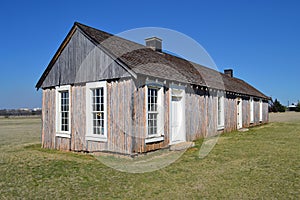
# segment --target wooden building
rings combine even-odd
[[[146,152],[167,147],[172,144],[187,141],[192,141],[199,138],[235,130],[268,122],[268,97],[242,80],[233,77],[233,70],[226,70],[224,74],[214,70],[169,54],[162,51],[162,41],[155,37],[146,39],[146,46],[124,39],[76,22],[66,37],[39,80],[35,88],[43,90],[42,115],[42,147],[54,149],[91,152],[100,151],[118,153],[129,155]]]

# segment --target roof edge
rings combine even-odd
[[[102,44],[100,44],[91,37],[90,38],[89,34],[84,31],[81,27],[82,26],[84,26],[95,29],[95,28],[88,26],[85,25],[75,21],[71,29],[63,41],[60,45],[56,52],[49,63],[47,67],[41,76],[36,85],[35,87],[38,91],[40,89],[43,83],[43,82],[51,70],[53,66],[57,59],[60,55],[71,39],[77,28],[92,42],[97,46]],[[101,46],[102,47],[101,50],[105,51],[105,53],[112,57],[114,61],[118,62],[118,63],[135,78],[137,78],[137,75],[124,63],[119,59],[114,57],[110,52],[103,47]],[[111,34],[106,32],[104,32],[112,36],[115,36]]]
[[[42,75],[35,86],[37,90],[40,88],[43,83],[43,82],[49,73],[57,59],[64,49],[69,42],[74,33],[75,33],[76,29],[76,21],[59,47],[49,63],[46,69],[43,73]]]
[[[89,34],[80,26],[83,26],[103,32],[111,36],[112,37],[119,37],[114,35],[101,30],[99,30],[95,28],[82,24],[78,22],[75,22],[74,25],[76,25],[83,34],[92,42],[99,48],[101,47],[102,52],[103,51],[109,56],[122,67],[127,71],[128,71],[130,75],[132,75],[135,79],[137,78],[137,74],[133,71],[130,69],[128,65],[118,58],[117,58],[107,49],[100,44],[102,43],[100,43],[93,38],[89,36]]]

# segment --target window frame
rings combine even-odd
[[[86,137],[85,135],[86,140],[91,141],[107,142],[107,124],[108,126],[107,119],[107,81],[101,81],[97,82],[94,82],[86,83]],[[100,89],[98,88],[103,88],[103,98],[104,110],[103,108],[104,118],[103,122],[104,126],[104,131],[103,135],[99,134],[99,135],[94,134],[94,130],[93,119],[94,121],[93,115],[94,111],[92,107],[93,103],[93,90],[96,89]]]
[[[254,98],[252,97],[250,97],[250,123],[254,123]]]
[[[162,84],[154,83],[149,84],[145,85],[145,96],[146,116],[146,138],[145,142],[148,143],[152,142],[156,142],[164,140],[164,95],[163,97],[164,92],[164,88]],[[157,111],[153,112],[154,111],[149,111],[148,106],[148,92],[149,88],[158,89],[157,92]],[[153,134],[149,135],[148,115],[152,113],[157,113],[157,130],[156,134]]]
[[[224,92],[218,92],[217,95],[217,129],[219,130],[223,130],[225,127],[225,120],[224,103],[224,99],[225,97]],[[219,104],[220,106],[222,108],[219,108]],[[219,101],[220,99],[220,103]]]
[[[259,99],[259,122],[262,122],[263,120],[263,103],[262,99]]]
[[[71,122],[71,86],[69,85],[65,85],[61,86],[57,86],[55,89],[56,101],[56,136],[60,137],[71,138],[71,127],[72,129]],[[61,93],[67,91],[68,93],[68,131],[63,131],[61,125],[62,116],[61,115]]]

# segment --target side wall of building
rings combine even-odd
[[[224,100],[224,129],[218,130],[217,121],[217,95],[212,92],[208,93],[198,92],[191,92],[186,94],[186,125],[187,141],[192,141],[199,138],[204,137],[215,135],[219,133],[226,132],[230,132],[238,129],[237,126],[237,117],[238,110],[237,103],[237,99],[240,98],[242,99],[242,123],[244,128],[259,125],[268,122],[269,118],[268,113],[268,102],[262,102],[262,121],[260,121],[260,103],[258,99],[254,101],[254,120],[251,124],[250,119],[250,101],[249,97],[240,97],[230,94],[226,94]]]
[[[71,137],[67,138],[56,136],[56,96],[55,88],[43,90],[43,110],[42,117],[43,121],[42,130],[42,147],[47,148],[63,150],[82,151],[87,151],[91,152],[96,151],[112,152],[124,154],[130,154],[141,153],[163,148],[168,147],[170,140],[170,90],[167,86],[163,88],[164,116],[164,140],[159,142],[145,143],[147,130],[146,113],[146,91],[145,86],[142,86],[131,79],[121,79],[107,82],[107,142],[87,141],[85,137],[86,133],[86,85],[80,85],[71,86],[70,97],[71,95],[71,106],[70,110],[71,122]],[[203,137],[211,136],[221,132],[229,132],[237,129],[237,96],[226,94],[224,97],[224,129],[218,131],[217,122],[217,112],[218,98],[216,93],[209,93],[205,91],[198,90],[194,91],[186,91],[185,98],[185,114],[186,140],[191,141]],[[250,100],[242,97],[243,127],[248,127],[268,122],[268,102],[262,102],[263,120],[260,122],[260,101],[254,100],[254,122],[250,124]]]
[[[135,132],[135,127],[144,127],[135,123],[134,117],[134,104],[132,100],[134,95],[135,86],[131,79],[123,79],[125,80],[107,82],[107,142],[101,142],[87,141],[85,137],[86,133],[86,89],[85,85],[71,86],[70,97],[71,95],[71,106],[70,110],[71,122],[71,134],[70,138],[67,138],[56,136],[56,96],[55,89],[47,89],[43,90],[43,112],[42,116],[43,120],[42,129],[42,147],[63,150],[86,151],[106,151],[126,154],[130,154],[132,150],[133,133]]]

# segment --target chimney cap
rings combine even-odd
[[[233,69],[225,69],[224,72],[224,74],[230,77],[233,77]]]
[[[145,41],[149,41],[156,40],[162,41],[162,39],[155,36],[151,36],[153,37],[145,38]]]

